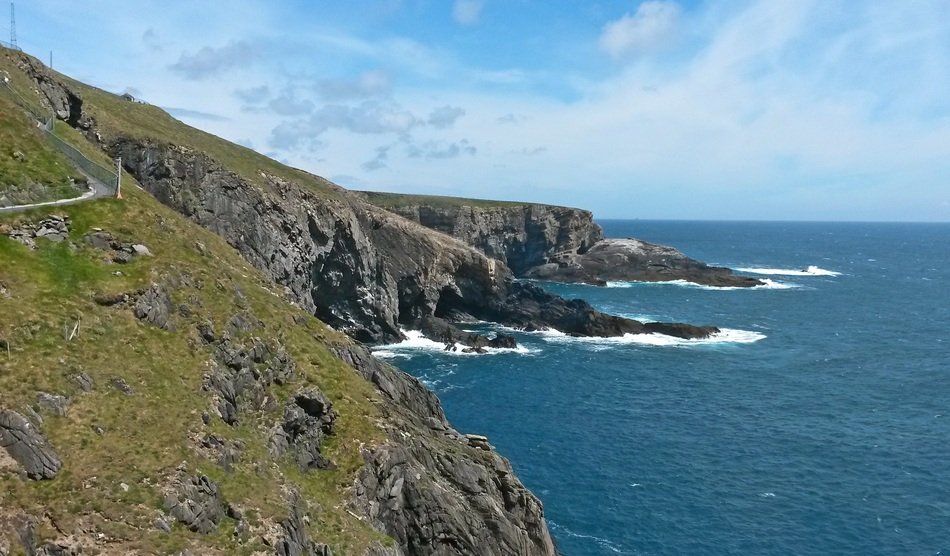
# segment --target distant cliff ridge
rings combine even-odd
[[[595,223],[591,212],[579,209],[547,205],[462,199],[447,197],[404,195],[368,192],[361,192],[369,202],[421,224],[426,227],[457,238],[478,249],[488,256],[502,261],[517,275],[523,275],[531,268],[557,260],[562,257],[585,252],[604,238],[602,228]]]
[[[594,222],[592,212],[583,209],[528,203],[502,202],[447,197],[360,192],[367,201],[431,229],[450,235],[507,264],[516,276],[563,282],[578,282],[603,285],[606,281],[662,281],[683,280],[716,287],[755,287],[764,283],[756,279],[734,275],[730,269],[710,266],[691,258],[671,247],[657,245],[634,239],[605,239],[602,228]]]

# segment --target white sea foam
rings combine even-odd
[[[649,282],[608,281],[605,287],[612,288],[628,288],[640,285],[671,285],[713,291],[752,290],[760,290],[765,289],[774,290],[791,289],[800,287],[799,285],[790,283],[779,282],[768,279],[762,279],[763,285],[759,285],[750,287],[739,287],[733,286],[719,287],[700,284],[680,279],[680,280]]]
[[[456,355],[461,356],[478,355],[521,354],[532,354],[541,351],[536,349],[531,349],[521,345],[515,348],[485,348],[485,354],[463,353],[464,346],[459,345],[457,351],[445,351],[446,344],[426,338],[420,331],[410,330],[400,330],[407,338],[399,343],[378,346],[371,351],[378,357],[386,359],[411,357],[412,353],[425,352],[437,352],[449,355]]]
[[[549,519],[547,522],[552,528],[558,530],[571,537],[582,539],[587,539],[595,542],[602,547],[607,549],[616,554],[627,554],[621,546],[605,538],[587,534],[577,533]]]
[[[635,320],[642,322],[656,322],[668,319],[651,315],[632,313],[628,313],[620,311],[605,310],[604,312],[610,314],[624,318]]]
[[[744,344],[753,343],[766,338],[766,335],[758,332],[724,328],[707,338],[695,339],[684,339],[658,333],[646,334],[627,334],[615,337],[577,337],[551,330],[540,332],[545,341],[557,343],[580,343],[590,345],[597,349],[618,345],[638,345],[668,347],[680,347],[725,344]]]
[[[800,276],[840,276],[840,272],[825,269],[812,265],[808,265],[804,270],[800,269],[765,268],[753,267],[737,268],[734,270],[742,272],[765,275]]]

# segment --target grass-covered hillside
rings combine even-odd
[[[0,207],[40,202],[77,196],[81,193],[71,182],[84,180],[71,164],[45,140],[44,133],[38,128],[34,119],[26,112],[19,108],[4,85],[0,84],[0,168]],[[0,72],[0,80],[5,76]]]
[[[266,549],[258,539],[287,515],[287,492],[293,487],[314,505],[307,510],[312,538],[331,545],[339,554],[356,553],[381,536],[344,509],[345,494],[362,462],[358,447],[381,437],[376,425],[376,391],[350,368],[329,353],[328,344],[347,341],[286,301],[268,280],[244,262],[223,240],[188,222],[131,185],[124,200],[95,201],[53,211],[68,218],[68,239],[56,242],[37,237],[34,250],[10,238],[6,232],[46,218],[48,210],[0,217],[0,407],[43,419],[39,427],[64,463],[55,479],[43,481],[26,480],[11,462],[0,457],[0,551],[21,549],[18,538],[26,515],[41,518],[35,523],[37,539],[56,539],[61,531],[87,530],[86,546],[109,553],[170,553],[188,547],[194,554],[243,554]],[[230,426],[213,414],[213,397],[204,383],[215,364],[215,351],[226,336],[232,346],[262,346],[271,353],[285,351],[296,370],[284,384],[272,384],[266,394],[274,398]],[[264,433],[281,420],[286,398],[306,386],[316,386],[329,398],[338,417],[334,431],[321,450],[337,469],[301,472],[290,456],[271,458]],[[219,486],[223,499],[241,513],[241,520],[225,516],[211,535],[197,534],[170,518],[164,501],[169,485],[178,472],[209,477]],[[170,293],[171,308],[165,328],[137,317],[134,298],[157,283]],[[100,228],[121,243],[144,244],[152,255],[137,255],[124,265],[112,261],[116,253],[90,245],[84,238]],[[239,446],[240,454],[225,472],[215,449],[206,447],[212,435],[229,446]],[[67,398],[62,412],[39,400],[47,394]],[[209,342],[198,330],[210,326],[215,338]],[[90,378],[94,386],[85,392],[80,375]],[[156,518],[167,522],[170,532],[155,527]],[[40,171],[27,177],[45,179]]]
[[[469,269],[487,273],[487,258],[464,245],[368,204],[330,182],[178,122],[156,107],[130,101],[57,74],[26,54],[0,49],[0,66],[28,107],[10,107],[10,116],[29,123],[28,112],[56,114],[55,133],[104,168],[122,156],[124,199],[97,199],[68,207],[0,215],[0,554],[275,554],[289,556],[436,554],[555,554],[541,505],[483,437],[465,437],[447,423],[437,397],[416,380],[374,359],[367,350],[312,316],[318,314],[345,330],[385,332],[379,322],[394,327],[402,304],[395,287],[410,284],[430,298],[462,275],[473,292],[494,291],[488,282],[471,282]],[[0,153],[22,144],[28,157],[43,152],[43,144],[27,145],[33,131],[22,126],[0,137]],[[40,170],[24,166],[10,181],[55,181]]]

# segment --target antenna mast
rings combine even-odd
[[[14,49],[19,50],[17,43],[16,35],[15,22],[15,15],[14,4],[15,3],[11,2],[11,13],[10,36],[10,44]]]

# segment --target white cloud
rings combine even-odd
[[[674,30],[680,14],[680,8],[675,2],[651,0],[640,4],[634,14],[627,13],[619,19],[605,24],[598,44],[602,50],[614,58],[619,58],[635,52],[653,49],[666,43]]]
[[[459,107],[455,107],[446,105],[435,109],[431,112],[427,120],[428,124],[437,128],[447,128],[452,126],[458,118],[465,114],[465,110]]]
[[[64,41],[48,47],[76,53],[63,59],[62,70],[86,81],[136,87],[151,103],[193,111],[189,123],[225,137],[247,141],[299,167],[367,188],[520,199],[586,206],[602,217],[784,217],[950,219],[946,193],[950,170],[945,148],[950,142],[950,5],[944,0],[921,0],[903,5],[898,18],[885,4],[824,2],[820,0],[746,0],[741,3],[646,3],[601,28],[602,19],[583,30],[584,45],[566,39],[557,46],[582,63],[555,73],[542,66],[557,55],[500,59],[497,67],[479,67],[466,52],[454,51],[452,42],[401,35],[389,28],[363,32],[321,21],[300,32],[282,4],[236,0],[259,11],[269,26],[231,14],[215,20],[213,7],[191,2],[188,28],[159,5],[147,5],[142,15],[115,0],[109,18],[90,13],[86,22],[77,3],[53,0],[31,4],[48,12],[49,27]],[[590,62],[591,48],[622,59],[668,45],[674,55],[619,65]],[[226,46],[243,40],[266,46],[248,69],[234,64]],[[314,106],[308,116],[282,117],[266,106],[287,87],[299,95],[284,108]],[[217,72],[213,80],[192,81],[169,69],[182,51],[194,77]],[[439,108],[464,106],[465,115],[442,129],[453,113]],[[71,44],[93,34],[100,39],[86,51]],[[149,48],[150,27],[162,41],[164,52]],[[129,44],[137,47],[120,53],[101,44]],[[276,29],[288,36],[295,30],[293,45],[280,42]],[[195,119],[200,114],[223,115],[230,119]],[[213,45],[206,59],[199,55],[203,45]],[[551,39],[537,31],[536,42]]]
[[[482,0],[455,0],[452,13],[454,20],[461,25],[473,25],[477,23],[480,17],[483,6]]]
[[[198,80],[217,75],[231,68],[241,66],[251,62],[258,57],[259,49],[253,46],[248,41],[236,41],[222,47],[215,47],[205,46],[193,54],[183,53],[177,62],[169,66],[169,69],[179,73],[187,79]]]
[[[315,87],[320,97],[325,100],[334,101],[358,99],[388,94],[392,88],[391,77],[387,72],[379,70],[363,72],[354,79],[319,79]]]

